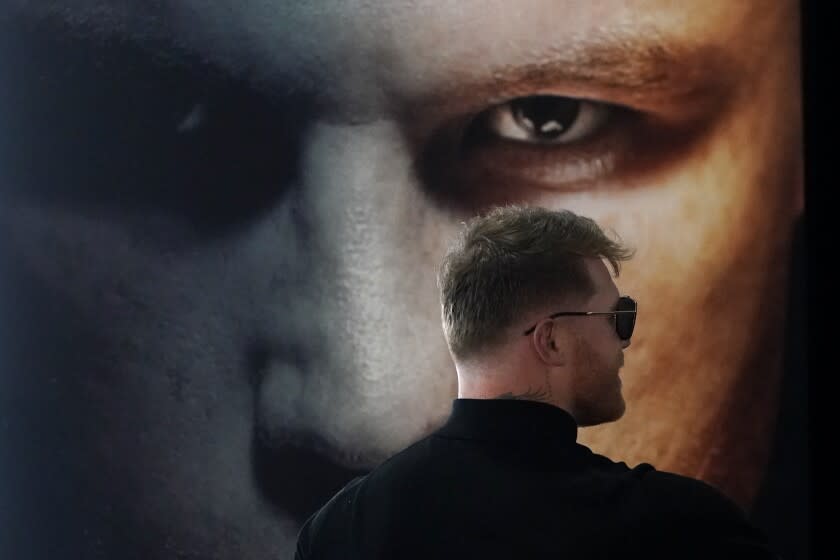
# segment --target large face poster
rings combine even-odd
[[[785,424],[787,389],[804,383],[805,367],[789,360],[791,312],[794,234],[803,219],[799,7],[793,0],[691,2],[587,0],[331,1],[229,0],[30,2],[13,0],[0,7],[0,556],[4,558],[290,558],[300,523],[345,483],[442,424],[456,395],[456,376],[442,334],[435,272],[447,243],[466,218],[507,202],[566,209],[592,217],[637,250],[615,283],[640,303],[637,329],[622,370],[627,412],[619,422],[580,430],[580,441],[620,462],[644,463],[707,480],[750,510],[768,527],[806,512],[777,509],[768,480],[803,472],[804,453],[775,461],[780,437],[806,439]]]

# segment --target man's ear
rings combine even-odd
[[[561,366],[565,364],[565,344],[562,343],[563,334],[556,322],[550,319],[546,319],[539,322],[531,336],[533,346],[542,361],[548,365],[557,366]]]

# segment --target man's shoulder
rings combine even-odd
[[[298,534],[296,560],[314,557],[354,557],[348,550],[354,550],[370,529],[365,520],[375,519],[383,508],[387,509],[390,501],[400,494],[399,487],[403,481],[410,480],[415,469],[422,469],[422,460],[429,455],[423,450],[427,437],[418,441],[381,462],[367,474],[354,478],[332,496],[333,497],[306,520]]]
[[[653,531],[653,538],[663,550],[670,552],[681,550],[686,558],[705,557],[763,559],[776,558],[775,554],[770,550],[766,535],[749,521],[744,510],[723,492],[707,482],[675,473],[648,468],[639,473],[639,486],[644,503],[641,519],[643,534],[646,529]]]
[[[433,463],[438,461],[437,451],[432,449],[432,443],[435,439],[437,431],[415,441],[399,451],[384,460],[373,469],[368,476],[371,482],[384,478],[390,475],[401,474],[405,471],[411,471],[417,468],[421,468],[424,463],[432,462]]]
[[[744,514],[737,504],[717,488],[701,480],[671,472],[658,470],[648,466],[635,469],[644,497],[664,515],[709,516],[720,519],[741,519]]]
[[[337,492],[333,496],[313,517],[316,522],[318,514],[324,516],[329,512],[345,510],[352,506],[360,498],[363,493],[371,491],[364,488],[376,489],[386,480],[405,475],[407,470],[417,465],[421,458],[429,455],[423,451],[425,442],[430,438],[426,437],[412,444],[384,460],[367,473],[353,479]]]
[[[362,484],[368,475],[355,477],[341,489],[334,494],[332,498],[309,517],[300,528],[297,538],[296,560],[303,560],[316,556],[315,552],[318,540],[320,539],[331,544],[339,543],[343,546],[349,546],[350,541],[346,521],[351,513],[356,496]]]
[[[338,491],[321,507],[307,520],[306,525],[311,527],[314,530],[320,529],[327,521],[330,516],[340,512],[346,512],[352,505],[362,484],[370,474],[354,478]]]

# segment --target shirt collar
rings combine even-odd
[[[551,440],[552,442],[573,444],[577,437],[577,425],[572,416],[566,411],[553,405],[537,401],[506,399],[454,399],[452,407],[452,412],[447,422],[438,432],[441,436],[494,441],[526,441]]]

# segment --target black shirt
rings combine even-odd
[[[711,486],[697,480],[656,470],[646,463],[632,468],[599,455],[577,442],[577,425],[567,412],[551,405],[532,401],[456,399],[448,422],[439,430],[388,459],[370,473],[351,482],[304,524],[298,537],[297,560],[319,559],[506,558],[776,558],[767,548],[765,536],[750,524],[736,505]]]

